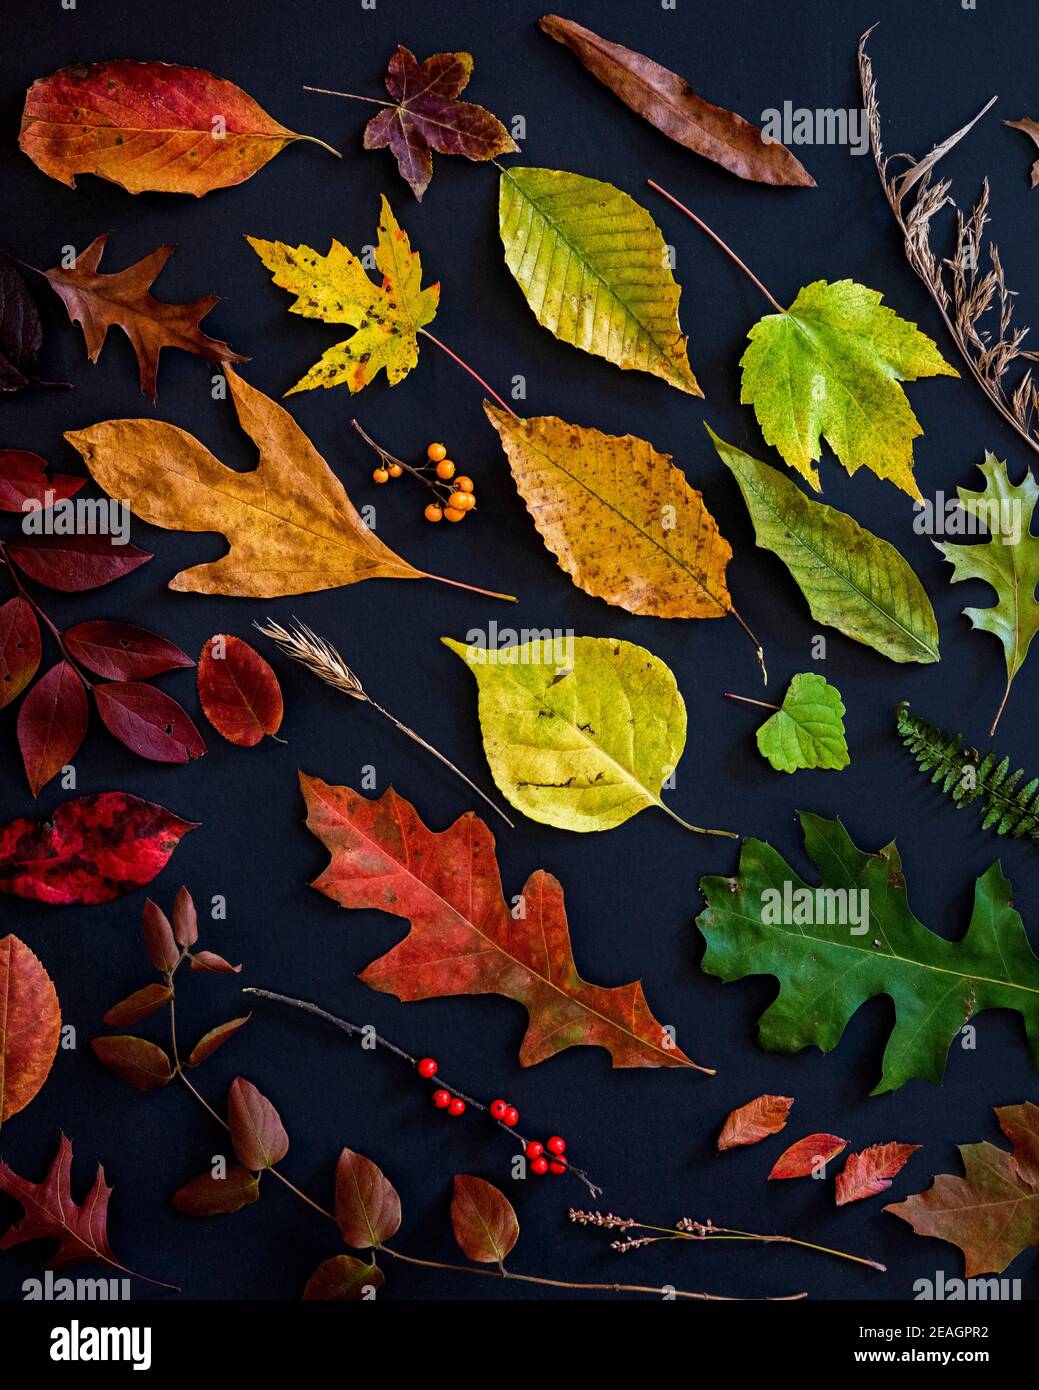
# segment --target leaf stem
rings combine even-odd
[[[513,603],[519,602],[516,597],[505,593],[494,591],[478,586],[426,572],[422,572],[421,577],[427,578],[483,596]]]
[[[387,107],[393,107],[397,104],[387,100],[346,92],[312,86],[304,85],[302,89],[308,92],[329,95]]]
[[[782,709],[779,705],[730,692],[725,692],[723,697],[740,701],[749,704],[776,711]]]
[[[1004,693],[989,732],[990,737],[994,735],[1001,718],[1009,697],[1014,677],[1009,674]]]
[[[454,361],[475,379],[496,402],[515,419],[519,418],[516,413],[489,385],[482,377],[450,348],[424,328],[419,328],[418,332],[431,341],[443,351]]]
[[[653,180],[647,180],[648,185],[691,219],[736,263],[757,287],[778,313],[786,312],[776,299],[736,253],[704,222],[685,205]]]
[[[429,478],[421,467],[415,467],[387,451],[381,446],[363,429],[358,420],[355,418],[350,421],[351,426],[384,463],[395,464],[416,478],[432,491],[440,504],[444,504],[446,495],[450,490],[445,483],[443,490]]]
[[[766,687],[768,683],[768,674],[764,659],[763,647],[749,626],[740,614],[734,607],[730,607],[729,615],[735,618],[755,647],[757,659],[762,672],[763,683]]]
[[[671,818],[681,826],[687,830],[697,833],[736,839],[740,838],[739,833],[720,829],[706,828],[687,822],[673,811],[663,800],[659,799],[656,804]],[[697,1066],[697,1069],[713,1075],[715,1070]]]

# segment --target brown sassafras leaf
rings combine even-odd
[[[61,1028],[61,1011],[54,984],[36,954],[16,936],[9,934],[0,939],[0,1125],[25,1108],[40,1090],[49,1075],[57,1050]]]
[[[149,290],[175,249],[174,244],[163,245],[122,271],[105,275],[97,270],[108,238],[104,233],[75,258],[70,269],[59,265],[42,273],[63,302],[72,321],[81,325],[90,361],[96,364],[110,326],[121,327],[131,342],[139,364],[141,391],[155,401],[159,354],[164,347],[180,348],[212,362],[239,362],[250,360],[232,351],[226,342],[208,337],[200,328],[200,322],[221,300],[213,294],[187,304],[171,304],[154,299]]]
[[[456,1240],[465,1255],[476,1262],[501,1264],[514,1247],[519,1235],[519,1223],[512,1205],[500,1190],[491,1183],[473,1175],[459,1174],[454,1177],[451,1211],[451,1223]]]
[[[244,1167],[255,1172],[271,1167],[280,1161],[288,1151],[289,1140],[276,1109],[254,1086],[242,1077],[238,1077],[232,1082],[228,1099],[228,1123],[235,1152]]]
[[[877,1195],[890,1188],[892,1179],[898,1174],[912,1155],[921,1145],[889,1142],[870,1146],[859,1153],[850,1154],[842,1171],[837,1175],[835,1185],[835,1199],[838,1206]]]
[[[401,176],[408,182],[420,202],[432,176],[432,152],[464,156],[471,160],[486,161],[519,148],[498,118],[477,104],[457,100],[471,78],[473,57],[465,52],[435,54],[420,63],[406,47],[399,45],[389,64],[385,84],[394,104],[368,121],[364,137],[365,149],[390,148],[396,158]]]
[[[767,1137],[780,1131],[785,1127],[795,1098],[777,1095],[764,1094],[735,1109],[729,1114],[717,1139],[717,1150],[723,1151],[736,1147],[755,1144]]]
[[[841,1153],[846,1146],[847,1141],[831,1134],[817,1133],[808,1136],[787,1148],[776,1162],[768,1175],[768,1180],[791,1179],[810,1176],[821,1169],[830,1161]]]
[[[344,1147],[337,1164],[335,1186],[335,1216],[345,1243],[356,1249],[375,1249],[398,1232],[401,1220],[401,1203],[397,1191],[374,1162]]]

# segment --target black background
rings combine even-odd
[[[755,548],[744,505],[700,424],[774,463],[739,392],[738,360],[748,328],[767,310],[757,290],[697,229],[644,186],[652,176],[695,207],[786,304],[810,279],[852,277],[876,288],[960,365],[925,292],[909,271],[871,160],[833,146],[796,148],[820,187],[780,191],[743,182],[674,145],[632,115],[537,28],[535,0],[429,2],[334,0],[120,3],[7,0],[0,153],[5,249],[41,267],[110,230],[104,270],[120,269],[169,239],[180,247],[156,288],[168,300],[225,295],[205,327],[252,357],[243,375],[278,398],[336,338],[335,328],[295,318],[242,236],[357,247],[373,240],[379,192],[385,190],[443,297],[434,329],[504,394],[517,373],[527,378],[526,410],[651,439],[700,487],[736,553],[729,571],[734,600],[765,642],[775,692],[798,670],[819,669],[843,691],[853,763],[844,773],[774,774],[754,749],[757,712],[721,699],[723,690],[762,695],[751,649],[735,623],[639,619],[576,590],[541,545],[480,409],[481,390],[429,344],[404,384],[298,395],[289,407],[360,504],[378,502],[378,534],[416,565],[520,595],[516,609],[432,584],[381,583],[261,604],[168,593],[173,573],[222,553],[222,540],[134,527],[134,540],[157,554],[151,565],[99,594],[46,600],[59,623],[104,616],[142,621],[195,653],[218,630],[248,636],[254,618],[300,616],[339,645],[372,692],[487,784],[470,673],[436,639],[489,624],[561,628],[641,642],[673,667],[689,708],[690,738],[670,803],[685,817],[767,838],[805,873],[795,808],[840,816],[864,849],[898,838],[916,914],[950,937],[966,928],[975,876],[1000,856],[1034,939],[1039,939],[1035,846],[998,843],[919,778],[891,728],[898,699],[982,744],[1003,686],[1003,652],[993,637],[972,632],[960,609],[992,597],[981,584],[948,585],[949,567],[912,525],[911,501],[864,471],[851,481],[830,455],[820,463],[826,499],[898,545],[925,582],[941,622],[941,667],[897,666],[829,631],[827,661],[812,663],[814,622],[776,558]],[[564,1132],[572,1155],[606,1187],[605,1205],[666,1224],[683,1214],[838,1245],[887,1262],[887,1275],[784,1247],[662,1247],[618,1257],[601,1234],[568,1226],[565,1209],[586,1199],[574,1180],[509,1181],[509,1145],[478,1116],[447,1121],[405,1067],[270,1005],[197,1076],[214,1101],[243,1072],[278,1104],[293,1141],[285,1171],[324,1202],[342,1144],[375,1157],[403,1193],[402,1250],[455,1259],[447,1216],[451,1174],[473,1171],[505,1186],[522,1218],[515,1268],[578,1280],[622,1279],[753,1296],[807,1289],[815,1298],[912,1299],[914,1279],[963,1273],[954,1247],[916,1237],[875,1200],[836,1210],[831,1182],[764,1183],[784,1141],[828,1129],[856,1148],[891,1139],[925,1144],[891,1189],[895,1200],[958,1168],[955,1143],[1000,1138],[990,1108],[1037,1095],[1017,1016],[983,1016],[975,1052],[953,1047],[943,1088],[913,1081],[896,1094],[870,1099],[893,1006],[877,999],[857,1013],[836,1051],[779,1058],[756,1048],[753,1023],[775,990],[767,978],[727,986],[698,972],[700,875],[733,871],[736,847],[690,835],[652,810],[608,834],[579,836],[523,821],[498,846],[508,894],[540,865],[564,881],[578,966],[598,983],[643,978],[653,1010],[716,1075],[611,1070],[605,1052],[575,1048],[525,1073],[516,1063],[523,1013],[496,996],[401,1005],[353,978],[404,933],[405,924],[373,913],[346,913],[307,887],[326,857],[304,827],[296,768],[355,786],[369,764],[439,829],[472,804],[462,787],[382,722],[276,657],[286,694],[286,744],[239,751],[210,731],[208,758],[183,770],[140,763],[95,726],[76,765],[81,793],[122,787],[200,822],[151,891],[166,906],[182,881],[203,905],[224,894],[230,918],[205,930],[205,944],[246,964],[241,978],[191,977],[179,1003],[185,1039],[240,1011],[245,981],[304,995],[440,1061],[443,1075],[474,1094],[514,1099],[530,1133]],[[887,149],[925,152],[998,92],[1000,103],[946,162],[962,204],[991,176],[995,233],[1025,321],[1039,315],[1039,192],[1028,189],[1032,148],[999,121],[1037,113],[1035,5],[947,0],[769,3],[571,0],[565,13],[680,70],[700,92],[757,120],[767,107],[858,105],[854,44],[871,22]],[[114,1187],[109,1234],[119,1258],[200,1298],[296,1299],[316,1263],[339,1250],[335,1231],[270,1182],[258,1206],[207,1224],[174,1213],[167,1196],[227,1145],[183,1087],[143,1097],[101,1069],[87,1047],[107,1006],[150,977],[138,933],[143,891],[106,908],[50,909],[3,900],[0,921],[40,953],[79,1037],[30,1109],[4,1126],[1,1155],[19,1172],[42,1177],[62,1128],[75,1140],[77,1196],[100,1159]],[[610,179],[646,205],[676,249],[682,320],[705,403],[558,343],[536,323],[501,259],[494,169],[438,157],[426,201],[417,205],[387,153],[361,150],[366,107],[302,92],[303,83],[380,95],[385,64],[398,41],[418,53],[471,49],[476,71],[467,96],[528,125],[521,161]],[[67,64],[120,56],[200,65],[238,83],[278,119],[344,149],[341,163],[305,142],[290,147],[245,185],[205,197],[133,196],[89,176],[73,191],[43,176],[16,148],[20,104],[29,82]],[[3,446],[36,450],[68,472],[80,464],[61,434],[109,418],[148,416],[128,343],[114,332],[96,368],[42,280],[46,374],[77,389],[3,398]],[[1021,474],[1030,454],[970,382],[935,379],[908,388],[925,433],[914,449],[924,495],[974,483],[986,447]],[[416,487],[373,488],[370,457],[347,428],[352,413],[389,449],[413,457],[437,437],[478,481],[481,511],[460,528],[425,526]],[[253,467],[255,454],[199,358],[164,353],[154,416],[189,429],[233,467]],[[713,1141],[727,1110],[766,1090],[798,1098],[783,1139],[718,1156]],[[391,1265],[381,1299],[538,1297],[536,1290]],[[1035,769],[1035,668],[1020,676],[998,736],[1013,760]],[[8,709],[0,718],[0,821],[31,812]],[[0,1260],[0,1294],[16,1299],[40,1252],[29,1246]],[[190,671],[159,683],[197,712]],[[1010,1270],[1035,1295],[1035,1255]],[[53,784],[40,797],[45,812],[64,796]],[[19,1210],[0,1198],[0,1228]]]

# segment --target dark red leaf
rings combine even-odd
[[[46,1263],[47,1268],[58,1269],[86,1261],[114,1262],[106,1231],[108,1201],[112,1190],[105,1181],[103,1168],[99,1165],[93,1186],[82,1204],[76,1205],[71,1194],[72,1144],[63,1133],[58,1150],[46,1177],[40,1184],[31,1183],[17,1175],[5,1164],[0,1164],[0,1188],[23,1206],[26,1214],[0,1238],[0,1250],[6,1250],[22,1242],[43,1239],[57,1241],[58,1249]]]
[[[335,1214],[344,1242],[355,1249],[376,1248],[396,1233],[401,1223],[401,1205],[398,1193],[376,1164],[363,1156],[344,1147],[337,1165],[335,1191]]]
[[[221,1024],[208,1031],[193,1048],[187,1060],[187,1065],[194,1067],[203,1062],[239,1031],[249,1020],[251,1014]]]
[[[838,1206],[874,1196],[890,1188],[892,1179],[898,1174],[912,1155],[921,1145],[890,1142],[870,1146],[861,1152],[849,1155],[842,1171],[837,1175],[835,1183],[835,1198]]]
[[[455,1176],[451,1212],[451,1221],[456,1240],[467,1257],[478,1262],[501,1264],[514,1246],[519,1234],[519,1224],[512,1205],[500,1190],[492,1184],[476,1176],[460,1174]]]
[[[717,1140],[717,1150],[723,1151],[740,1146],[752,1145],[781,1130],[786,1124],[794,1099],[790,1097],[765,1094],[753,1099],[730,1113]]]
[[[242,968],[241,964],[235,965],[230,964],[226,959],[210,951],[204,950],[192,954],[190,961],[190,969],[197,971],[208,971],[214,973],[240,973]]]
[[[57,474],[48,479],[46,461],[34,453],[18,450],[0,450],[0,512],[24,513],[27,502],[48,507],[57,501],[71,498],[86,484],[87,478]]]
[[[129,544],[117,545],[109,535],[86,534],[69,536],[43,535],[8,542],[6,547],[9,555],[23,572],[37,582],[60,592],[80,592],[101,587],[133,571],[153,558],[151,554]]]
[[[5,255],[0,255],[0,391],[15,391],[32,384],[39,377],[39,354],[42,343],[42,328],[37,309],[24,279]]]
[[[162,807],[122,792],[107,792],[65,801],[48,817],[20,818],[0,828],[0,892],[55,905],[108,903],[150,882],[165,866],[182,837],[197,826],[179,818]]]
[[[144,680],[173,669],[191,667],[195,664],[189,656],[171,642],[145,629],[119,622],[89,621],[77,625],[64,633],[64,641],[74,659],[91,671],[108,680],[117,681]]]
[[[165,1086],[173,1077],[170,1061],[164,1050],[147,1040],[129,1035],[109,1036],[91,1040],[91,1047],[100,1062],[121,1079],[142,1092],[148,1092]]]
[[[324,1260],[309,1278],[302,1297],[304,1301],[365,1301],[372,1298],[384,1280],[383,1271],[373,1264],[366,1264],[352,1256],[340,1255]]]
[[[271,1167],[282,1159],[288,1150],[289,1140],[276,1109],[254,1086],[239,1076],[231,1084],[228,1101],[228,1123],[235,1151],[242,1165],[251,1171],[259,1171]]]
[[[149,898],[145,904],[142,915],[144,940],[149,957],[155,968],[163,973],[172,971],[178,961],[180,954],[170,922],[163,910]]]
[[[172,1195],[171,1203],[177,1211],[193,1216],[209,1216],[233,1213],[257,1201],[260,1194],[258,1177],[238,1165],[232,1165],[223,1178],[215,1178],[211,1172],[204,1173],[182,1187]]]
[[[194,902],[188,890],[182,885],[175,900],[172,919],[175,938],[179,945],[189,948],[198,941],[197,914]]]
[[[154,1013],[173,998],[173,990],[169,986],[152,983],[136,991],[109,1009],[103,1017],[103,1021],[110,1027],[122,1027],[131,1026]]]
[[[248,644],[235,636],[217,635],[209,640],[203,649],[198,666],[198,688],[203,711],[222,737],[239,746],[253,747],[260,743],[265,735],[276,734],[281,725],[284,712],[282,693],[275,673],[266,661]]]
[[[121,682],[95,686],[93,691],[100,717],[111,734],[138,755],[156,762],[182,764],[206,754],[206,746],[193,723],[179,704],[163,692],[149,685],[135,682]]]
[[[774,1165],[768,1176],[768,1180],[801,1178],[818,1172],[831,1160],[841,1153],[846,1146],[847,1141],[831,1134],[817,1133],[808,1136],[787,1148]]]
[[[54,667],[33,687],[20,708],[17,723],[17,737],[29,786],[34,796],[76,756],[85,736],[89,715],[86,693],[81,679],[69,663],[63,661]]]
[[[29,684],[38,670],[42,653],[42,645],[38,622],[30,605],[22,597],[14,597],[0,607],[0,710],[13,702]]]

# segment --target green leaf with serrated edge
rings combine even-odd
[[[994,733],[1015,676],[1026,659],[1033,638],[1039,629],[1039,601],[1035,598],[1039,579],[1039,538],[1032,534],[1032,521],[1039,494],[1039,485],[1029,470],[1019,485],[1010,484],[1005,463],[988,452],[980,469],[985,479],[985,488],[975,493],[961,486],[957,491],[961,510],[984,524],[990,538],[985,542],[967,545],[935,542],[936,547],[953,566],[952,583],[967,579],[982,579],[996,591],[998,602],[989,608],[970,607],[963,611],[975,628],[994,634],[1004,646],[1007,674],[1005,694],[989,733]]]
[[[819,490],[818,461],[823,437],[851,475],[864,466],[918,500],[921,495],[913,473],[912,440],[923,432],[898,382],[936,375],[958,376],[931,339],[881,304],[881,294],[847,279],[832,283],[820,280],[801,288],[790,310],[765,316],[749,332],[750,343],[743,356],[741,402],[752,405],[766,441],[776,447],[785,460]]]
[[[842,769],[850,763],[843,721],[845,708],[839,691],[817,673],[800,673],[793,677],[780,709],[759,728],[756,736],[758,749],[777,771],[790,772],[801,769]]]
[[[1011,1009],[1023,1015],[1033,1065],[1039,1070],[1039,958],[1032,951],[1020,915],[1013,909],[1010,883],[995,863],[976,881],[973,913],[965,935],[952,941],[926,929],[909,908],[901,862],[894,842],[872,855],[857,849],[841,822],[801,812],[806,852],[820,870],[820,887],[810,889],[771,845],[754,839],[744,841],[735,878],[705,877],[700,886],[708,905],[696,921],[708,944],[702,969],[728,982],[766,973],[779,980],[779,994],[759,1020],[759,1042],[768,1051],[792,1053],[814,1044],[826,1053],[836,1046],[853,1014],[870,999],[886,994],[894,1004],[895,1020],[883,1057],[883,1074],[872,1094],[895,1090],[913,1077],[941,1083],[949,1048],[965,1022],[986,1009]]]
[[[510,803],[534,821],[580,832],[612,829],[648,806],[657,806],[686,829],[703,830],[680,819],[660,798],[661,787],[674,771],[686,743],[686,709],[673,674],[665,663],[640,646],[613,639],[585,637],[535,641],[497,651],[444,638],[443,643],[469,664],[478,684],[480,720],[486,757],[498,788]],[[705,833],[733,836],[733,832],[712,830]]]
[[[906,561],[893,546],[860,526],[851,516],[808,498],[783,474],[723,441],[707,426],[708,432],[721,458],[738,482],[753,520],[758,546],[773,551],[787,565],[806,598],[813,617],[898,662],[938,662],[938,628],[927,593]]]
[[[611,184],[565,171],[511,167],[500,171],[499,228],[508,266],[539,322],[560,340],[611,361],[624,370],[637,369],[655,374],[679,389],[697,396],[703,395],[687,359],[686,340],[678,322],[680,290],[671,273],[664,238],[647,210]]]

